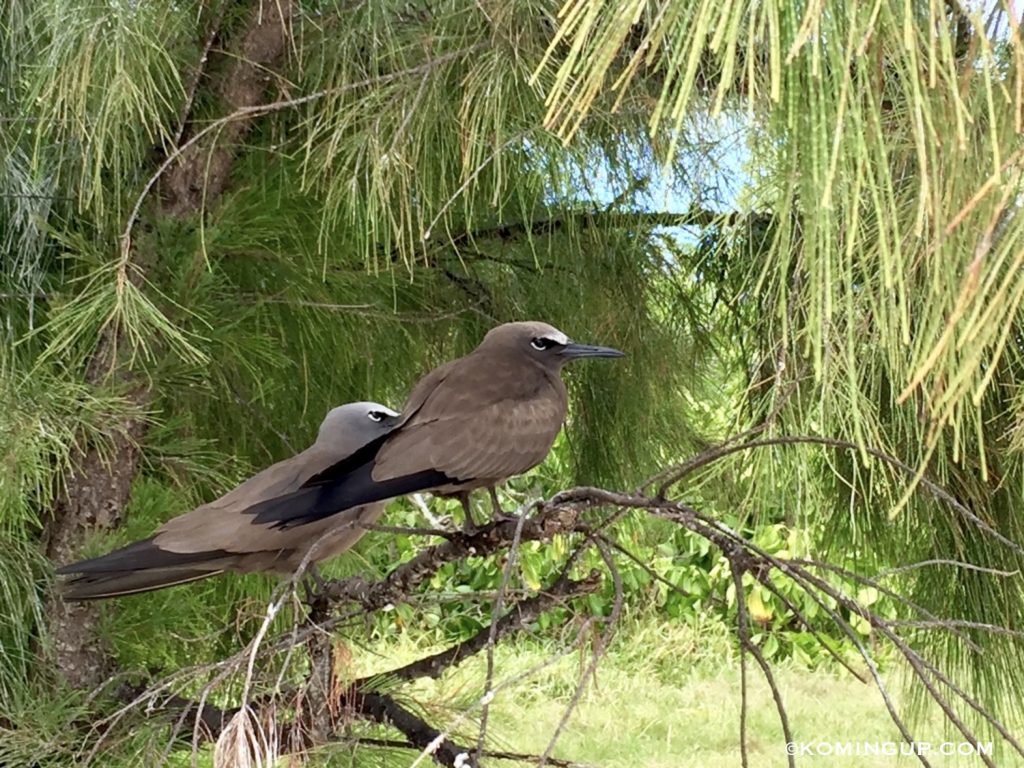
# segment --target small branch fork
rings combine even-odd
[[[581,486],[520,509],[518,517],[494,521],[469,533],[416,528],[416,533],[441,538],[376,582],[357,577],[327,583],[304,618],[297,618],[290,631],[263,640],[218,663],[183,670],[146,689],[130,691],[122,708],[93,727],[100,739],[134,708],[176,713],[175,735],[189,723],[193,724],[193,745],[220,738],[236,719],[260,712],[290,712],[290,719],[274,721],[271,736],[262,740],[298,752],[338,738],[338,726],[357,718],[391,726],[406,738],[386,745],[420,750],[413,766],[428,760],[454,768],[478,768],[489,758],[513,759],[534,765],[575,766],[550,755],[609,644],[623,606],[623,589],[615,555],[630,559],[675,593],[685,594],[679,587],[656,573],[610,534],[611,526],[632,510],[670,521],[713,544],[727,561],[735,588],[741,667],[740,747],[742,764],[747,766],[747,657],[753,658],[771,692],[785,739],[791,743],[793,734],[783,696],[767,657],[752,638],[743,582],[747,575],[777,597],[794,619],[816,637],[821,637],[790,597],[795,585],[859,652],[869,674],[858,673],[821,638],[822,646],[862,682],[873,681],[904,741],[915,741],[891,697],[870,651],[850,622],[853,615],[861,618],[906,661],[910,672],[955,728],[972,744],[981,741],[959,712],[968,707],[1002,737],[1008,747],[1024,758],[1024,748],[1004,724],[913,646],[902,633],[938,629],[955,635],[970,652],[981,652],[966,631],[1017,635],[1007,627],[941,619],[882,582],[886,577],[921,566],[977,566],[950,560],[928,561],[866,576],[823,561],[774,557],[716,519],[684,503],[666,498],[667,488],[686,475],[728,455],[765,446],[805,443],[855,451],[855,444],[819,438],[752,439],[746,441],[734,440],[664,472],[643,487],[660,486],[655,493],[623,493]],[[614,585],[615,600],[610,616],[585,619],[567,649],[540,669],[592,640],[592,657],[543,755],[501,753],[486,749],[486,709],[496,695],[540,668],[499,681],[493,656],[497,642],[529,627],[541,614],[598,590],[606,578]],[[423,585],[446,563],[508,551],[491,623],[460,643],[392,670],[353,680],[340,679],[329,630],[361,621],[369,614],[421,598]],[[467,710],[445,731],[434,728],[391,689],[401,682],[438,676],[483,650],[488,654],[487,690],[471,710],[481,712],[476,744],[463,743],[456,732],[472,713]],[[518,546],[527,541],[548,541],[556,535],[571,535],[577,540],[559,575],[537,595],[512,598]],[[266,694],[248,699],[251,671],[261,660],[291,652],[305,642],[310,656],[310,669],[327,669],[327,682],[292,688],[278,681],[261,681]],[[238,707],[223,709],[205,702],[215,687],[248,669],[245,692]],[[903,614],[897,619],[885,618],[856,601],[857,588],[870,585],[896,603]],[[921,486],[998,541],[1017,549],[936,484],[923,478]],[[605,566],[580,576],[581,557],[593,548]],[[867,453],[913,475],[909,467],[877,450]],[[198,704],[179,695],[185,687],[203,690]],[[331,713],[327,725],[310,723],[310,711]],[[283,589],[265,627],[288,595]],[[978,754],[986,766],[994,766],[990,755]],[[1016,577],[1018,573],[989,571],[995,576]],[[926,754],[916,755],[921,765],[930,766]],[[367,747],[380,741],[361,740]]]
[[[400,703],[397,698],[381,691],[390,681],[435,678],[504,637],[525,629],[542,614],[555,607],[566,605],[574,598],[595,592],[601,585],[601,572],[593,571],[582,579],[571,579],[567,568],[548,588],[541,593],[513,604],[510,609],[494,622],[467,639],[444,650],[392,670],[349,682],[334,692],[334,700],[326,703],[329,710],[391,726],[401,732],[407,739],[401,746],[421,749],[441,765],[468,768],[479,765],[480,757],[506,755],[461,746]],[[149,710],[176,713],[178,726],[190,721],[195,723],[202,741],[217,740],[242,710],[242,706],[224,709],[210,704],[201,705],[173,694],[159,701],[152,696],[154,692],[135,689],[127,697],[133,706],[150,699]],[[304,749],[317,745],[309,739],[310,724],[297,717],[294,721],[278,724],[274,740],[277,744],[292,744]],[[282,690],[274,700],[278,703],[289,698],[297,702],[305,696],[304,710],[316,707],[308,701],[310,688]],[[551,765],[572,765],[567,761],[549,759]],[[520,759],[536,762],[539,758],[519,754]]]

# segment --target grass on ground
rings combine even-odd
[[[552,753],[557,757],[603,768],[733,768],[739,766],[740,666],[730,629],[715,620],[698,625],[647,618],[626,618],[598,670],[596,682],[588,687]],[[497,692],[489,709],[488,748],[538,754],[545,750],[562,717],[590,654],[576,652],[551,663],[560,648],[555,643],[534,638],[520,638],[502,643],[495,654]],[[880,743],[901,741],[877,690],[841,670],[811,670],[791,663],[774,666],[796,742]],[[481,653],[437,679],[393,686],[392,692],[402,703],[420,707],[427,722],[449,731],[458,743],[475,746],[487,658]],[[0,733],[0,763],[15,766],[27,765],[66,766],[69,753],[81,755],[81,746],[62,724],[75,714],[62,711],[60,702],[28,701],[15,722],[36,723],[40,727]],[[750,768],[787,766],[783,737],[770,691],[752,660],[748,665],[749,688],[747,726]],[[213,750],[208,744],[194,761],[186,739],[168,753],[167,728],[157,720],[152,728],[137,729],[101,761],[106,765],[213,766]],[[382,642],[366,643],[365,637],[350,636],[351,676],[384,671],[436,651],[408,632]],[[384,751],[340,741],[305,764],[352,768],[411,766],[418,756],[410,750]],[[798,759],[797,765],[881,768],[918,765],[914,757],[820,755]],[[963,741],[933,712],[912,730],[917,740],[935,743]],[[400,738],[396,732],[355,722],[344,730],[360,737]],[[938,768],[981,766],[979,758],[929,756],[930,764]],[[1004,750],[993,756],[997,766],[1024,765]],[[898,705],[901,686],[893,671],[886,676]],[[508,764],[492,759],[485,764],[493,768]],[[298,764],[285,759],[277,765]],[[415,764],[429,766],[429,758]]]
[[[727,628],[716,622],[698,626],[647,621],[627,623],[599,668],[596,683],[589,687],[558,742],[554,756],[606,768],[733,768],[741,763],[738,736],[741,695],[739,660]],[[843,670],[811,669],[784,663],[775,669],[796,742],[900,743],[899,734],[876,687],[859,682]],[[539,753],[547,747],[589,657],[571,655],[497,694],[490,708],[488,731],[492,749]],[[432,702],[428,715],[434,724],[451,728],[468,744],[475,744],[479,710],[460,723],[460,714],[479,701],[486,660],[481,654],[437,681],[423,681],[402,689],[421,701]],[[753,659],[748,660],[748,764],[761,768],[787,765],[783,736],[772,695]],[[526,640],[500,647],[495,655],[497,683],[543,664],[556,652],[552,645]],[[817,756],[798,759],[798,764],[873,766],[918,765],[916,758],[885,756]],[[911,730],[917,740],[931,742],[936,750],[944,742],[963,742],[961,734],[949,732],[936,712]],[[362,671],[394,667],[398,657],[412,659],[425,651],[398,643],[389,649],[374,649],[383,656]],[[932,766],[981,766],[979,758],[929,756]],[[900,680],[889,679],[890,692],[899,703]],[[997,753],[997,765],[1012,765],[1013,756]]]

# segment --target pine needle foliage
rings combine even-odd
[[[754,211],[770,211],[771,229],[750,270],[729,286],[736,298],[753,289],[761,316],[749,325],[760,342],[759,371],[793,392],[781,403],[778,385],[754,401],[762,414],[775,413],[778,430],[843,434],[863,445],[881,446],[938,477],[1009,538],[1021,542],[1019,445],[1021,360],[1020,314],[1022,233],[1019,213],[1023,56],[1017,18],[1008,4],[946,3],[620,2],[567,0],[535,81],[557,72],[547,94],[545,124],[569,142],[585,130],[589,120],[602,115],[609,92],[624,100],[655,91],[646,118],[652,136],[670,128],[671,141],[659,147],[663,161],[672,164],[692,113],[736,115],[751,125],[757,179],[748,202]],[[827,494],[837,502],[826,526],[832,542],[843,549],[855,541],[866,558],[949,557],[1017,569],[1020,558],[964,522],[911,499],[912,483],[887,492],[874,464],[863,454],[858,462],[829,460],[823,468],[843,479]],[[943,594],[963,617],[998,616],[1020,626],[1020,581],[946,568],[919,577],[914,591],[925,604],[939,605]],[[1019,649],[1010,642],[980,662],[969,654],[960,660],[973,667],[986,689],[1015,678]],[[807,467],[808,455],[789,451],[765,455],[756,476],[794,461]]]
[[[847,385],[841,403],[860,442],[877,442],[877,424],[862,397],[877,401],[859,374],[865,369],[858,340],[864,332],[877,342],[879,372],[890,378],[885,407],[912,404],[923,413],[913,434],[925,458],[943,442],[952,461],[976,455],[985,481],[989,471],[983,400],[1020,361],[1015,325],[1020,287],[1018,193],[1022,58],[1015,18],[998,2],[988,12],[956,3],[887,3],[611,2],[572,0],[561,9],[559,27],[537,76],[557,64],[557,75],[548,95],[547,124],[567,138],[576,136],[608,90],[624,95],[662,83],[647,120],[653,134],[671,124],[675,141],[693,110],[744,112],[757,127],[760,183],[751,204],[770,207],[777,223],[756,284],[781,340],[797,354],[807,357],[816,382],[829,378]],[[677,152],[671,141],[662,156],[669,163]]]

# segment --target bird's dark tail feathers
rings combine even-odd
[[[86,601],[142,593],[206,578],[223,572],[223,570],[212,570],[196,568],[179,568],[177,569],[155,569],[87,574],[78,575],[65,581],[62,586],[61,594],[65,601]]]
[[[62,597],[69,601],[83,601],[145,592],[197,580],[223,572],[225,560],[232,555],[221,550],[189,553],[175,552],[162,549],[151,538],[130,544],[103,556],[63,566],[55,573],[69,577],[62,584]]]

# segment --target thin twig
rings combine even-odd
[[[804,628],[832,658],[849,672],[855,679],[865,684],[869,683],[862,673],[852,667],[829,643],[813,626],[805,615],[771,580],[768,575],[754,574],[761,584],[767,588],[787,609],[801,624]]]
[[[716,543],[723,552],[730,547],[728,543],[723,546],[718,537],[725,536],[727,541],[739,544],[756,555],[765,563],[785,574],[803,588],[805,593],[825,612],[855,646],[866,664],[892,720],[906,741],[911,742],[915,740],[896,709],[873,658],[853,629],[816,591],[808,587],[813,586],[846,607],[862,614],[864,609],[832,588],[829,584],[807,572],[801,565],[782,561],[741,537],[719,521],[715,521],[680,503],[676,503],[673,516],[688,527]],[[923,754],[915,753],[919,761],[926,768],[930,768],[930,763]],[[754,573],[760,572],[760,568],[754,568]]]
[[[977,744],[980,740],[965,724],[931,680],[928,671],[920,662],[920,656],[906,645],[902,638],[881,624],[873,624],[874,627],[890,641],[901,653],[911,666],[917,677],[925,687],[934,702],[940,707],[948,721],[952,723],[969,743]],[[995,764],[984,750],[978,750],[977,754],[988,768],[995,768]]]
[[[487,166],[497,158],[500,154],[513,145],[522,141],[528,136],[528,131],[522,131],[513,136],[496,149],[478,165],[440,208],[435,216],[421,235],[421,240],[426,241],[430,239],[434,228],[448,210],[456,201],[461,194],[471,185]]]
[[[840,566],[822,561],[807,559],[788,559],[783,562],[820,569],[832,572],[844,578],[875,589],[881,594],[909,608],[930,621],[942,621],[939,617],[922,606],[892,589],[881,584],[875,579],[861,575]],[[975,653],[982,653],[982,649],[967,635],[959,630],[952,624],[947,624],[947,628],[967,645]]]
[[[593,540],[611,575],[614,587],[614,601],[604,632],[597,635],[591,660],[581,677],[572,697],[538,763],[538,768],[543,768],[554,749],[573,712],[578,705],[589,681],[596,676],[596,669],[610,642],[621,614],[624,601],[624,590],[619,570],[607,548],[601,541]]]
[[[925,668],[937,679],[972,708],[1010,744],[1020,755],[1024,758],[1024,747],[1020,743],[996,717],[974,698],[965,692],[929,661],[918,655],[918,661]]]
[[[891,719],[896,726],[905,742],[911,743],[915,740],[910,730],[899,714],[875,663],[874,659],[854,630],[844,618],[840,615],[814,590],[805,588],[805,592],[832,620],[855,646],[866,664],[886,707]],[[798,583],[812,584],[835,600],[835,593],[828,584],[797,567],[786,573]],[[931,768],[931,763],[922,752],[915,750],[915,755],[924,768]]]
[[[663,474],[655,498],[664,498],[669,488],[688,474],[732,454],[763,447],[808,444],[854,451],[860,450],[914,478],[918,474],[911,466],[879,449],[868,446],[863,447],[849,441],[815,436],[789,436],[749,441],[741,444],[729,443],[703,453]],[[917,481],[934,496],[952,507],[982,530],[1020,555],[1024,555],[1024,547],[1004,536],[970,510],[943,487],[923,476]]]
[[[442,563],[458,560],[469,555],[483,556],[502,549],[508,545],[520,523],[504,520],[483,525],[471,534],[459,532],[447,534],[448,540],[421,551],[411,560],[399,566],[381,581],[370,584],[358,576],[326,584],[323,596],[334,601],[350,600],[358,603],[368,610],[375,610],[404,598],[412,588],[431,576]],[[522,521],[521,540],[547,540],[556,534],[574,530],[577,514],[572,509],[561,507],[543,507],[536,516]]]
[[[220,5],[212,22],[204,43],[201,55],[192,73],[192,77],[186,90],[186,97],[179,115],[178,124],[174,135],[173,144],[178,145],[184,133],[199,84],[205,71],[211,49],[218,34],[226,11],[231,3],[224,0]]]
[[[997,625],[966,620],[953,619],[913,620],[887,619],[886,623],[892,626],[926,629],[938,629],[951,631],[955,628],[975,629],[993,634],[1017,638],[1024,638],[1024,631],[1011,629]]]
[[[784,735],[785,743],[789,744],[793,743],[793,736],[786,709],[779,689],[770,666],[759,647],[748,639],[747,648],[760,666],[764,677],[772,693],[777,712]],[[790,768],[795,768],[795,758],[787,749],[787,760]]]
[[[359,738],[350,743],[356,747],[363,745],[394,749],[420,749],[409,741],[371,738]],[[516,761],[526,763],[535,763],[540,759],[539,755],[506,751],[494,751],[486,750],[482,756],[499,760]],[[592,764],[563,759],[549,758],[548,762],[556,768],[598,768]]]
[[[482,706],[476,750],[476,759],[478,763],[483,753],[486,735],[490,700],[486,698],[490,693],[494,678],[494,654],[498,633],[499,622],[504,608],[505,593],[512,573],[517,563],[523,527],[530,504],[518,510],[516,525],[492,611],[492,616],[486,647],[485,699]]]
[[[745,602],[745,595],[742,582],[742,571],[736,561],[730,560],[730,568],[734,586],[735,598],[737,602],[737,628],[740,644],[740,668],[741,702],[739,726],[741,761],[742,768],[748,768],[749,762],[747,747],[747,715],[748,699],[746,658],[750,644],[748,618]],[[789,756],[791,766],[793,757]],[[791,741],[787,736],[787,744]]]
[[[942,565],[1003,577],[1019,576],[1022,572],[1018,569],[1010,571],[989,567],[981,566],[958,560],[935,558],[883,570],[878,573],[879,578],[918,569],[927,566]]]

